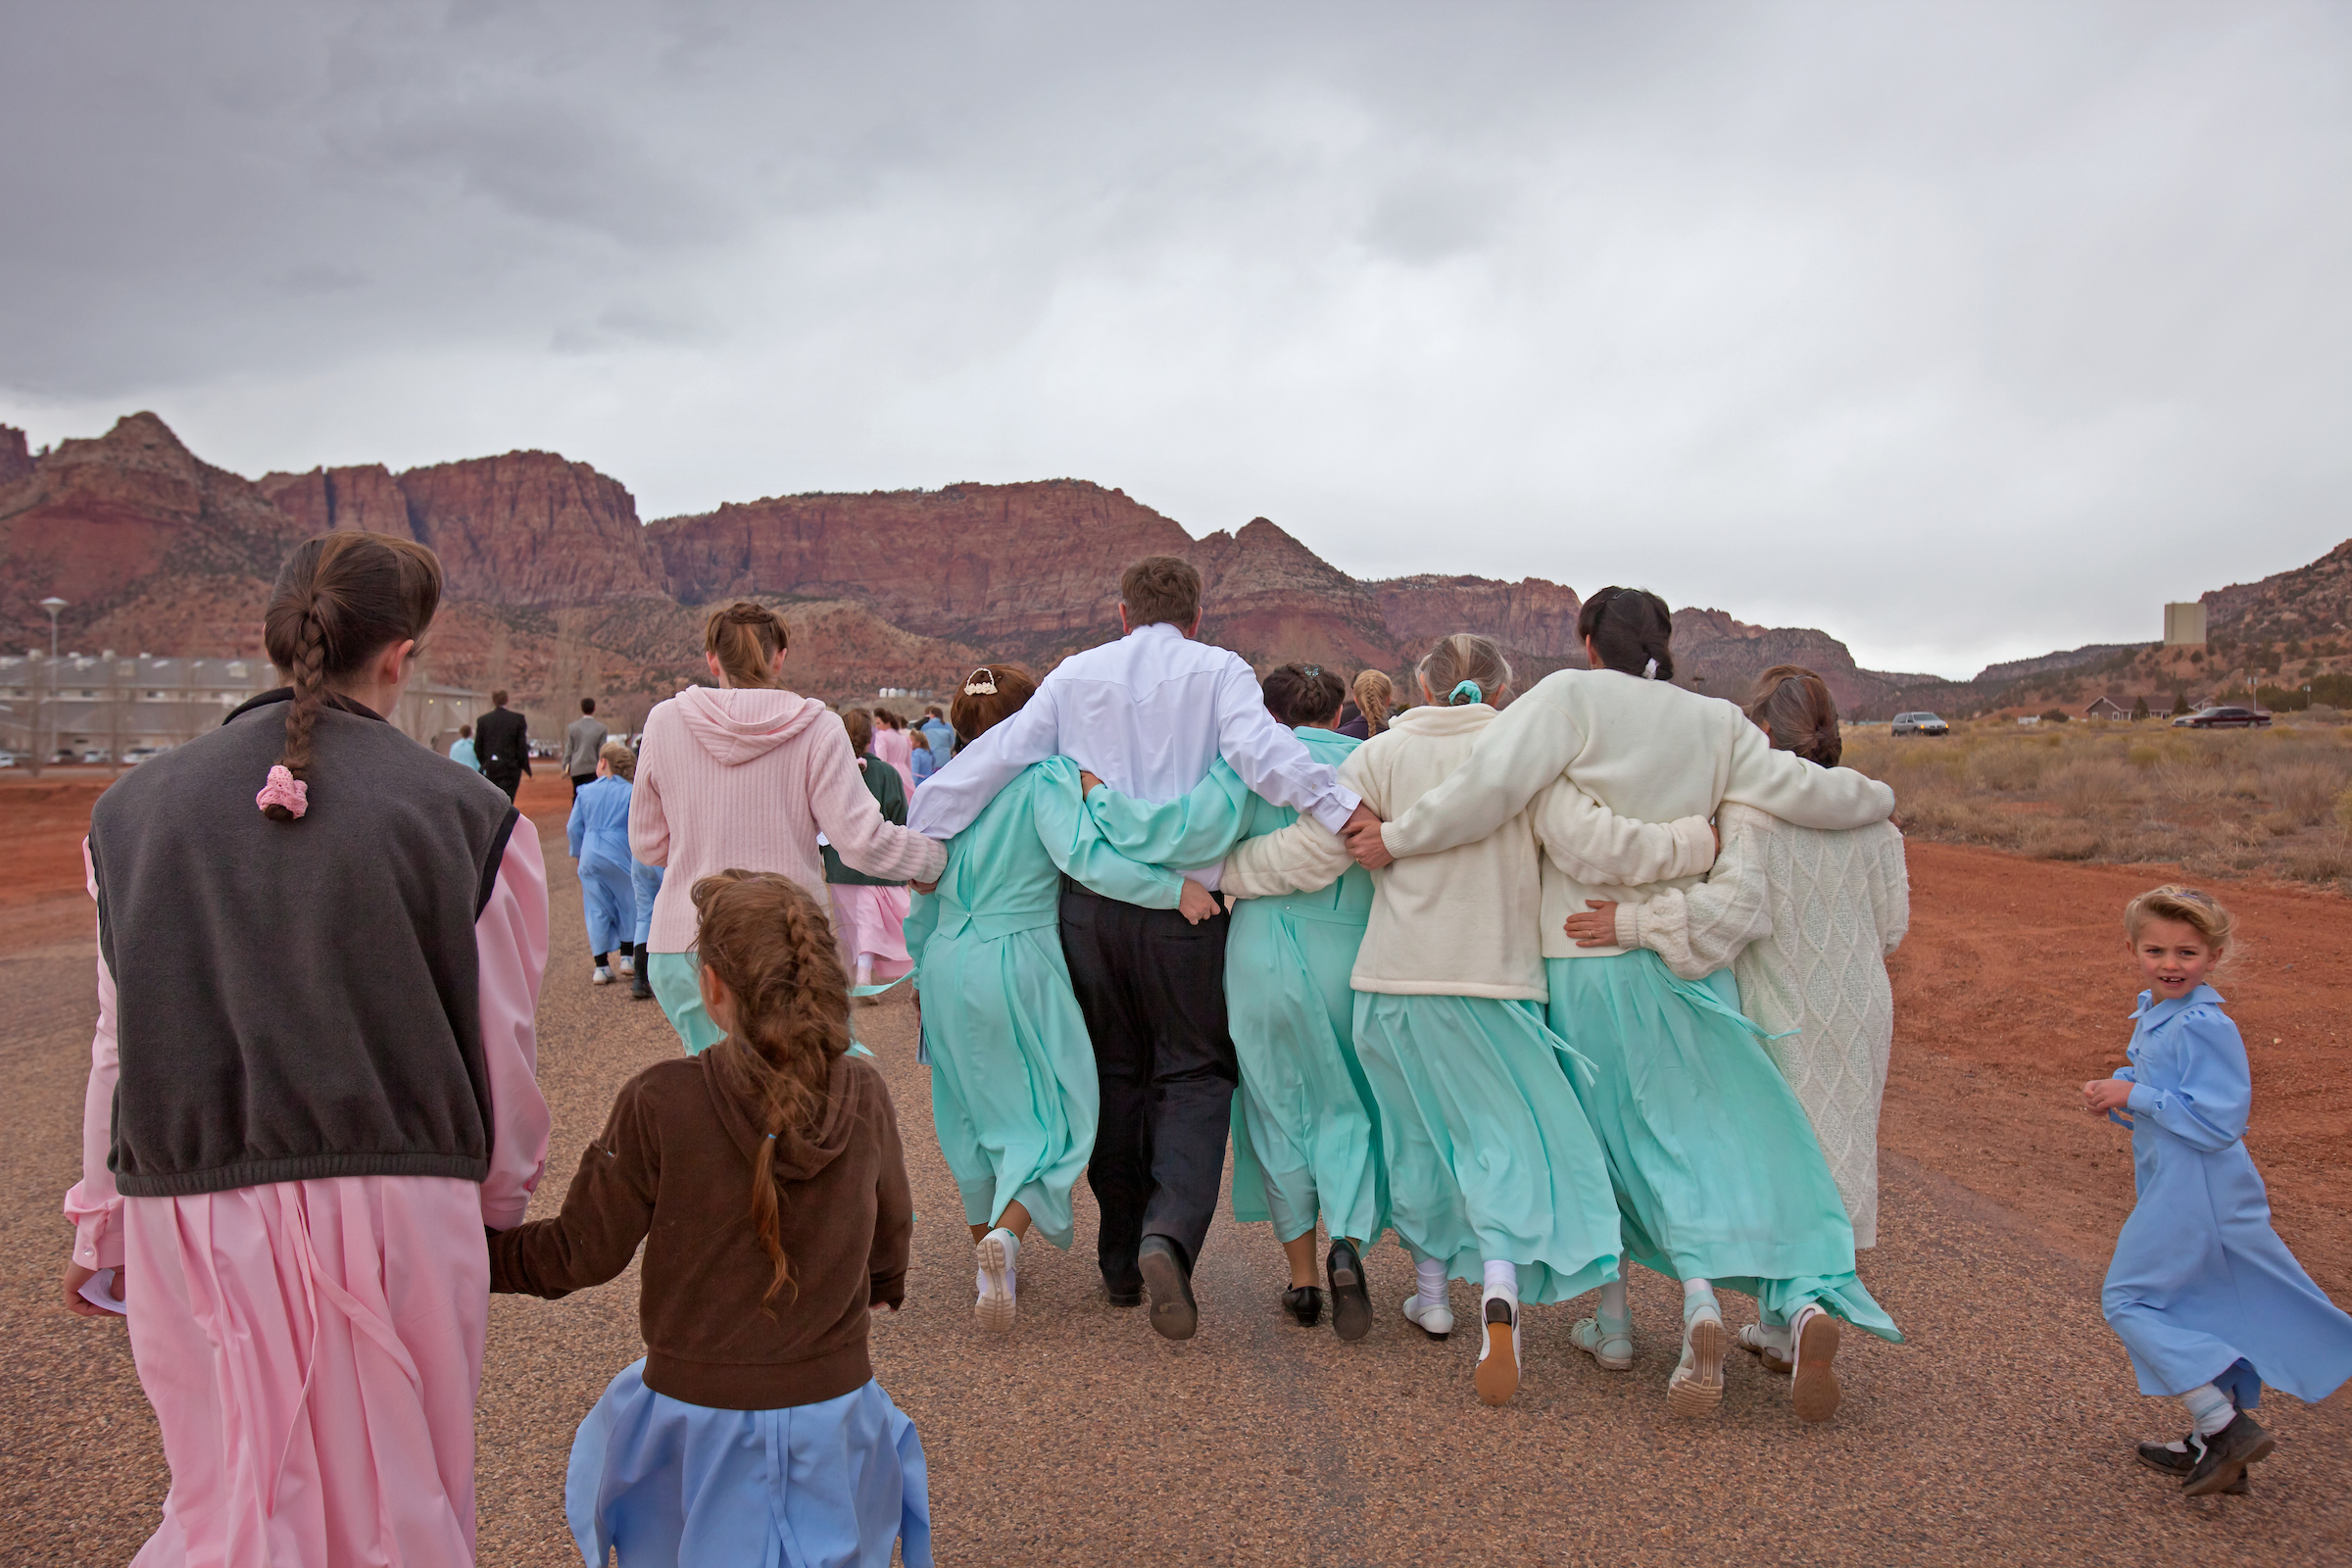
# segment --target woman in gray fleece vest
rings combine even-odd
[[[172,1483],[144,1561],[470,1563],[473,1559],[472,1423],[486,1330],[489,1264],[483,1232],[517,1225],[543,1166],[549,1116],[534,1081],[533,1014],[547,952],[547,901],[538,840],[498,787],[389,725],[441,595],[439,562],[414,542],[340,531],[304,542],[282,569],[266,617],[266,646],[290,684],[244,704],[215,731],[165,754],[100,798],[85,848],[98,910],[100,1013],[85,1102],[83,1177],[65,1201],[77,1230],[64,1304],[87,1317],[126,1311],[132,1349],[160,1427]]]

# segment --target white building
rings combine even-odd
[[[2164,608],[2164,646],[2203,646],[2208,642],[2206,607],[2200,602],[2167,604]]]

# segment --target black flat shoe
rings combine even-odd
[[[1189,1284],[1189,1272],[1174,1243],[1162,1236],[1146,1236],[1138,1252],[1138,1262],[1145,1288],[1151,1298],[1151,1326],[1164,1338],[1179,1341],[1190,1339],[1198,1329],[1198,1307]]]
[[[1282,1299],[1284,1306],[1302,1328],[1313,1328],[1320,1322],[1323,1304],[1323,1291],[1316,1286],[1296,1286],[1285,1290]]]
[[[2260,1426],[2251,1415],[2241,1409],[2229,1425],[2206,1441],[2201,1454],[2182,1488],[2183,1495],[2200,1496],[2224,1492],[2244,1478],[2246,1467],[2270,1455],[2277,1446],[2277,1439]]]
[[[2137,1446],[2136,1455],[2140,1462],[2177,1480],[2185,1480],[2192,1472],[2200,1454],[2198,1442],[2192,1433],[2180,1440],[2180,1448],[2162,1443],[2142,1443]],[[2223,1489],[2222,1494],[2250,1495],[2250,1479],[2242,1470],[2237,1481]]]
[[[1326,1271],[1332,1302],[1332,1312],[1335,1331],[1341,1340],[1350,1342],[1361,1340],[1369,1333],[1372,1323],[1372,1310],[1361,1259],[1355,1249],[1343,1239],[1333,1243],[1327,1254]]]

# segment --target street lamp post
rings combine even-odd
[[[34,777],[38,776],[38,769],[46,764],[55,750],[57,722],[57,688],[58,619],[61,611],[70,607],[68,602],[57,596],[53,595],[39,602],[38,607],[46,612],[51,621],[51,642],[48,677],[50,732],[47,749],[35,756],[33,763]]]

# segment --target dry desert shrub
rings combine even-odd
[[[2136,799],[2139,786],[2137,775],[2125,763],[2107,758],[2089,757],[2068,761],[2048,773],[2043,780],[2044,792],[2069,816],[2084,818],[2109,815],[2119,807]]]
[[[2327,820],[2337,798],[2347,785],[2346,770],[2339,760],[2311,757],[2268,762],[2259,770],[2262,792],[2281,813],[2289,815],[2299,825],[2316,825]]]
[[[1967,764],[1969,780],[1979,788],[2003,793],[2015,793],[2034,789],[2041,780],[2052,760],[2049,751],[2042,747],[2012,743],[1987,746],[1969,759]]]
[[[2291,838],[2303,824],[2294,812],[2280,810],[2262,813],[2255,818],[2255,825],[2274,838]]]
[[[2021,848],[2034,858],[2064,860],[2087,860],[2098,857],[2103,847],[2101,835],[2095,828],[2084,822],[2041,820],[2034,823],[2024,836]]]
[[[2295,880],[2326,883],[2352,876],[2352,844],[2323,836],[2298,841],[2278,851],[2276,862],[2282,873]]]
[[[2157,790],[2177,809],[2191,813],[2216,809],[2230,796],[2230,780],[2227,772],[2201,759],[2196,760],[2174,758],[2164,761],[2155,768]]]
[[[2352,787],[2336,797],[2333,807],[2333,813],[2339,832],[2352,840]]]

